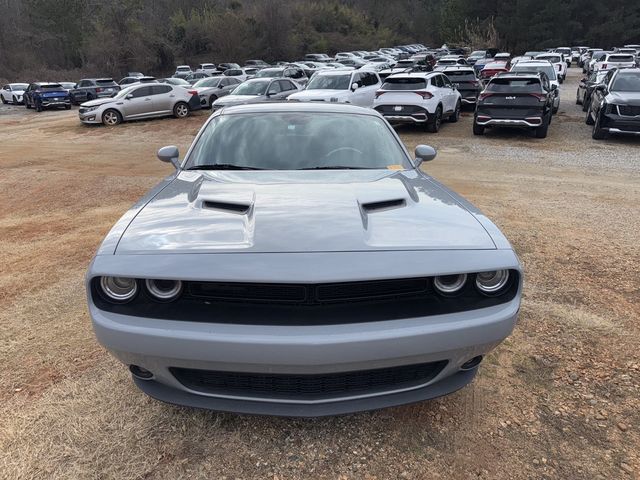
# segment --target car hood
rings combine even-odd
[[[129,225],[120,240],[115,254],[192,253],[235,252],[330,252],[389,250],[496,249],[493,240],[474,215],[445,190],[425,176],[413,170],[317,171],[190,171],[180,172],[175,179],[150,200]]]
[[[215,106],[228,106],[237,105],[259,101],[265,97],[258,95],[228,95],[223,98],[225,99],[216,100],[214,103]]]
[[[116,99],[112,97],[103,97],[105,98],[100,98],[95,100],[91,100],[86,102],[84,102],[79,106],[84,107],[89,107],[100,106],[105,104],[114,103],[122,99]]]
[[[610,92],[607,97],[608,103],[614,104],[636,106],[640,106],[640,92]]]
[[[314,100],[328,100],[332,98],[336,98],[345,97],[349,95],[350,91],[341,89],[342,90],[334,89],[312,89],[298,92],[293,94],[288,97],[291,100],[307,101]]]

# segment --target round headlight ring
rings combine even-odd
[[[137,282],[134,278],[109,276],[104,276],[100,278],[100,286],[104,294],[110,301],[122,303],[129,301],[136,295],[138,288]]]
[[[467,278],[467,274],[455,274],[451,275],[447,275],[437,276],[434,279],[434,286],[436,290],[442,294],[448,295],[452,295],[457,293],[463,288],[466,283]]]
[[[169,280],[147,279],[145,282],[146,287],[151,296],[157,300],[166,302],[175,300],[180,294],[182,290],[182,282],[179,280]]]
[[[480,292],[486,295],[497,295],[507,286],[510,277],[509,270],[498,270],[494,271],[482,272],[476,275],[476,286]]]

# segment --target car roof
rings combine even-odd
[[[550,65],[552,66],[551,62],[545,59],[541,59],[537,60],[533,60],[523,61],[517,62],[516,66],[520,67],[525,66],[533,66]]]
[[[283,102],[256,103],[226,107],[220,111],[224,114],[261,113],[274,112],[272,113],[285,112],[316,113],[355,114],[374,116],[381,116],[374,109],[345,104],[322,102],[290,102],[286,101]]]
[[[386,78],[407,78],[405,77],[414,78],[422,78],[427,79],[444,72],[436,71],[431,72],[416,72],[398,73],[391,75]]]
[[[493,78],[499,77],[500,78],[508,78],[512,77],[523,78],[521,77],[528,78],[526,77],[532,78],[534,77],[540,79],[544,74],[540,72],[531,72],[524,71],[520,72],[504,72],[500,73]]]

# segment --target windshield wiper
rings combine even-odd
[[[186,170],[264,170],[263,168],[248,166],[242,166],[231,164],[207,164],[203,165],[199,165],[193,166]]]
[[[341,166],[337,165],[333,166],[323,166],[307,167],[299,169],[300,170],[343,170],[341,169],[347,170],[351,170],[372,169],[368,167]]]

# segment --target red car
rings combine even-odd
[[[499,73],[508,72],[507,64],[503,62],[494,62],[486,65],[480,72],[479,76],[480,80],[486,81],[494,76]]]

